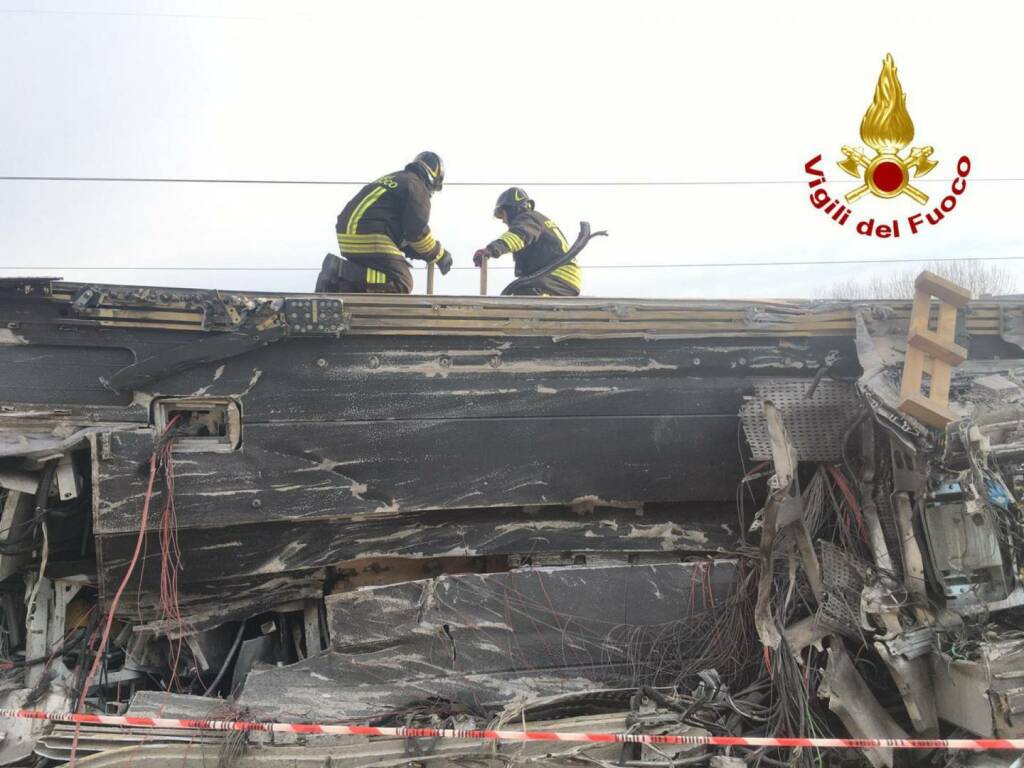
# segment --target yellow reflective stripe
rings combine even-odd
[[[521,250],[525,247],[525,243],[519,236],[512,232],[508,231],[500,236],[498,239],[502,240],[513,252]]]
[[[387,277],[386,273],[370,268],[366,268],[366,280],[367,284],[385,284],[387,281]]]
[[[381,197],[387,189],[381,186],[369,193],[357,207],[351,216],[347,225],[346,230],[346,234],[356,234],[358,231],[358,224],[367,209]]]
[[[342,255],[375,255],[398,256],[404,256],[399,250],[385,250],[377,246],[368,245],[366,246],[347,246],[341,250]]]
[[[343,253],[383,253],[389,255],[403,255],[400,250],[391,245],[376,242],[362,243],[347,243],[339,243],[339,245]]]
[[[362,254],[373,253],[383,253],[391,255],[404,256],[402,252],[387,235],[376,233],[371,234],[351,235],[339,233],[337,236],[340,250],[344,253]]]
[[[428,232],[422,239],[410,243],[410,246],[417,252],[423,254],[429,253],[434,248],[437,246],[437,242],[432,233]]]
[[[560,242],[563,253],[567,253],[570,249],[570,246],[566,239],[561,231],[553,221],[549,220],[545,222],[546,229],[547,228],[554,233]]]
[[[342,233],[338,233],[338,240],[342,243],[379,243],[390,247],[397,248],[395,244],[387,234],[381,233],[371,233],[351,235]]]
[[[346,229],[346,234],[356,234],[359,221],[365,213],[368,208],[373,204],[387,191],[385,187],[381,186],[371,192],[364,198],[350,217]]]
[[[441,260],[445,252],[443,248],[439,248],[437,254],[431,261],[431,263],[435,263]]]
[[[558,277],[578,290],[582,287],[582,273],[578,265],[573,261],[556,269],[551,273],[553,277]]]

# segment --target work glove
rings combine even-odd
[[[473,259],[474,266],[481,267],[485,259],[490,258],[491,254],[487,248],[477,250],[474,254]]]
[[[435,261],[441,275],[446,275],[451,270],[453,262],[452,256],[447,250],[443,250],[440,258]]]

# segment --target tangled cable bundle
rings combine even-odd
[[[75,712],[81,712],[93,680],[105,661],[114,619],[120,601],[137,568],[148,530],[149,515],[156,481],[161,466],[172,467],[171,452],[176,434],[173,430],[180,417],[176,416],[169,422],[158,440],[149,462],[149,476],[140,517],[138,536],[132,556],[123,578],[111,601],[99,642],[96,646],[92,664],[82,684]],[[163,519],[161,523],[161,552],[174,552],[177,558],[174,562],[175,574],[165,579],[169,591],[164,599],[165,572],[170,568],[170,556],[162,556],[161,577],[161,601],[166,610],[169,605],[180,616],[177,606],[177,581],[176,568],[181,564],[178,555],[176,538],[163,537],[164,525],[173,523],[173,469],[169,474]],[[76,724],[68,765],[74,768],[80,732],[80,724]],[[172,677],[176,675],[177,657],[172,668]],[[180,657],[180,640],[177,653]]]
[[[182,567],[181,554],[177,536],[177,523],[175,507],[173,445],[176,437],[187,432],[187,428],[174,428],[179,417],[174,416],[156,447],[157,465],[163,469],[165,496],[159,527],[159,534],[161,561],[160,580],[160,600],[161,616],[166,625],[176,627],[177,640],[173,644],[173,656],[170,666],[172,678],[171,685],[180,689],[177,673],[181,657],[184,635],[190,631],[181,611],[178,586],[178,575]]]

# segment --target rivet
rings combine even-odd
[[[252,509],[257,509],[261,508],[262,504],[261,500],[257,498],[252,500],[251,505]]]
[[[317,360],[317,362],[318,367],[325,368],[327,367],[327,363],[326,359],[322,358],[321,358]]]
[[[368,364],[371,369],[376,369],[380,367],[381,361],[379,357],[375,356],[371,356],[369,359]]]

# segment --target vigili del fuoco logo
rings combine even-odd
[[[949,192],[936,203],[911,182],[930,173],[940,162],[933,157],[933,146],[916,146],[902,154],[914,139],[915,128],[906,107],[906,95],[902,89],[892,54],[886,54],[873,99],[861,122],[860,137],[874,153],[844,145],[841,150],[844,159],[836,164],[845,172],[863,182],[844,196],[845,204],[827,191],[825,173],[819,166],[823,158],[820,153],[805,164],[805,172],[809,175],[810,203],[845,228],[853,215],[852,205],[869,193],[878,198],[891,199],[905,195],[922,206],[922,210],[904,218],[855,218],[853,227],[857,233],[868,237],[895,238],[917,234],[943,221],[955,208],[966,187],[966,179],[972,169],[968,156],[959,157]]]

